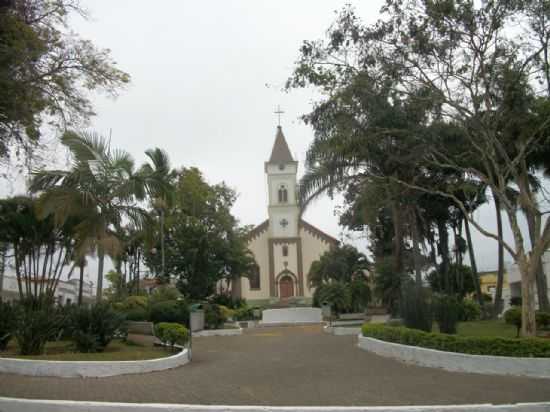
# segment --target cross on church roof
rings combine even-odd
[[[281,124],[281,114],[284,114],[284,110],[283,112],[278,104],[277,109],[274,113],[278,115],[278,126],[282,125]]]

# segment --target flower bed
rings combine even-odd
[[[372,324],[365,324],[362,328],[362,335],[383,341],[444,351],[476,355],[487,355],[498,356],[550,358],[550,341],[535,338],[517,339],[490,337],[468,337],[435,333],[429,333],[403,327],[394,327]]]

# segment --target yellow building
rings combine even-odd
[[[494,298],[496,290],[497,280],[497,271],[488,271],[484,272],[479,272],[480,283],[481,291],[482,293],[487,294]],[[504,272],[503,287],[503,298],[505,295],[504,291],[509,291],[508,276],[506,272]]]

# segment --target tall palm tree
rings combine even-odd
[[[144,210],[135,204],[136,200],[142,200],[145,196],[144,183],[140,175],[134,172],[134,162],[130,155],[124,151],[111,149],[106,139],[94,133],[82,132],[66,132],[60,141],[71,151],[72,163],[69,170],[43,170],[34,172],[30,187],[31,192],[42,192],[38,202],[38,214],[43,218],[52,215],[57,224],[62,224],[71,217],[79,217],[80,223],[76,226],[77,254],[81,256],[95,252],[98,258],[97,301],[102,299],[104,260],[106,255],[117,255],[121,249],[120,241],[116,235],[116,228],[122,225],[123,220],[128,219],[136,225],[141,225],[147,216]]]
[[[154,148],[146,151],[145,153],[150,162],[142,165],[139,172],[144,180],[146,189],[152,206],[159,215],[161,256],[161,278],[165,276],[165,219],[166,211],[173,203],[173,194],[174,192],[173,185],[176,175],[175,171],[171,169],[169,157],[165,151],[159,148]]]

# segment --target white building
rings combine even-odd
[[[78,278],[73,278],[69,280],[60,280],[56,292],[56,302],[63,305],[73,303],[77,303],[78,299],[79,285],[80,282]],[[0,278],[0,296],[3,301],[15,301],[19,299],[19,292],[16,275],[5,273],[2,280]],[[83,303],[88,304],[94,300],[93,293],[92,282],[85,280],[83,286]]]
[[[521,275],[517,264],[514,263],[509,266],[507,271],[508,273],[508,280],[510,287],[510,293],[511,297],[521,297]],[[548,251],[543,254],[542,260],[544,272],[546,276],[547,283],[550,287],[550,251]],[[536,284],[535,287],[535,299],[538,296],[536,292]],[[549,300],[550,298],[550,289],[549,287],[548,292]],[[537,300],[537,308],[538,306],[538,298]]]
[[[338,240],[301,219],[297,196],[297,176],[298,162],[293,159],[280,125],[278,126],[275,141],[270,158],[265,164],[264,171],[267,175],[268,195],[268,219],[253,229],[250,235],[248,246],[257,261],[256,273],[248,278],[242,278],[233,284],[233,293],[252,302],[266,303],[293,298],[299,301],[310,302],[313,293],[308,284],[307,277],[312,262],[319,259],[322,254],[338,244]]]

